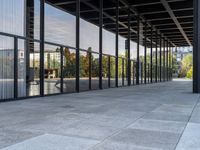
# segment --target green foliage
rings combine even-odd
[[[191,73],[192,73],[191,69],[192,70],[193,63],[192,65],[192,61],[193,57],[192,59],[192,54],[187,54],[189,55],[184,56],[181,62],[181,66],[180,75],[178,76],[182,77],[186,77],[188,72],[190,71],[189,75]],[[192,76],[191,74],[190,76]]]
[[[192,79],[193,75],[193,67],[191,67],[187,73],[186,78]]]

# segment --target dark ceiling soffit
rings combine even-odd
[[[149,23],[149,21],[145,19],[142,15],[139,15],[139,14],[135,8],[131,6],[131,9],[130,10],[136,15],[140,16],[142,18],[143,22],[147,21],[147,24],[150,26],[153,24]],[[128,7],[128,2],[125,0],[120,0],[120,2],[124,5]],[[158,31],[158,34],[162,34],[160,31],[155,28],[155,26],[151,26],[154,28],[152,29]],[[172,42],[170,41],[172,45],[176,47],[176,45]]]
[[[174,14],[167,1],[165,0],[161,0],[162,3],[165,8],[171,17],[173,21],[174,21],[177,27],[180,31],[183,36],[189,45],[189,46],[193,46],[192,45],[189,39],[186,34],[181,25]]]

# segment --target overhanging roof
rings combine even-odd
[[[131,24],[131,37],[133,41],[136,41],[137,37],[136,33],[137,29],[137,23],[136,16],[139,15],[142,23],[143,22],[147,21],[148,25],[147,38],[150,39],[151,37],[151,26],[153,27],[153,31],[155,31],[160,35],[171,42],[175,46],[181,47],[182,46],[191,46],[193,41],[193,0],[119,0],[119,34],[125,37],[128,37],[128,8],[132,9],[131,10],[132,15]],[[99,0],[81,0],[80,10],[80,14],[82,18],[94,24],[99,25]],[[116,7],[115,0],[104,0],[104,4],[103,23],[105,28],[110,31],[115,32],[116,28],[115,15],[116,15],[115,11]],[[45,1],[57,7],[67,11],[75,15],[76,5],[76,0],[47,0]],[[155,41],[155,32],[153,33],[153,38]],[[147,43],[150,44],[150,41]],[[144,35],[144,29],[143,32]]]

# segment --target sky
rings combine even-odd
[[[53,42],[56,43],[70,46],[75,47],[75,36],[76,18],[72,15],[62,11],[47,4],[45,4],[45,41]],[[24,22],[25,24],[25,13],[24,0],[0,0],[0,31],[3,32],[10,33],[23,36],[25,35],[25,30],[24,32],[25,27]],[[80,21],[80,47],[83,49],[88,49],[88,47],[92,47],[92,50],[98,52],[99,50],[99,28],[96,26],[82,19]],[[103,30],[103,53],[115,55],[115,34],[112,33],[105,30]],[[39,30],[40,20],[39,13],[40,15],[39,8],[39,0],[35,0],[35,9],[34,14],[35,12],[34,23],[34,38],[39,40]],[[125,55],[125,38],[119,36],[119,55]],[[131,57],[134,58],[136,57],[136,52],[137,46],[135,42],[131,42]],[[144,47],[140,46],[140,55],[143,55],[143,48]],[[0,36],[1,40],[3,38]]]

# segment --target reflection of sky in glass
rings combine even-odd
[[[75,47],[75,38],[76,20],[75,16],[73,16],[67,13],[53,7],[47,4],[45,6],[45,41],[48,41],[65,45],[69,45],[70,46]]]
[[[70,46],[75,47],[76,20],[75,16],[53,7],[48,4],[45,4],[45,41],[47,41]],[[24,23],[24,0],[1,0],[0,11],[0,20],[1,22],[0,27],[0,31],[20,35],[24,35],[24,28],[25,30]],[[96,26],[81,19],[80,22],[80,47],[84,49],[91,47],[93,51],[99,51],[99,28]],[[115,34],[105,30],[103,30],[103,53],[108,54],[115,55]],[[40,18],[39,16],[40,12],[39,11],[40,7],[39,0],[35,0],[34,23],[34,38],[39,39],[39,27],[40,21],[39,23]],[[119,55],[125,55],[125,38],[119,36]],[[136,54],[137,46],[135,42],[131,42],[131,58],[135,58]],[[144,54],[142,45],[140,47],[140,55]]]
[[[0,0],[0,31],[3,32],[15,34],[24,36],[24,0]]]
[[[99,27],[96,26],[82,19],[80,21],[80,46],[82,49],[86,49],[87,50],[90,46],[92,49],[92,51],[99,52]]]
[[[115,55],[115,34],[112,33],[104,29],[103,30],[103,38],[102,36],[103,40],[103,53],[113,55]]]

